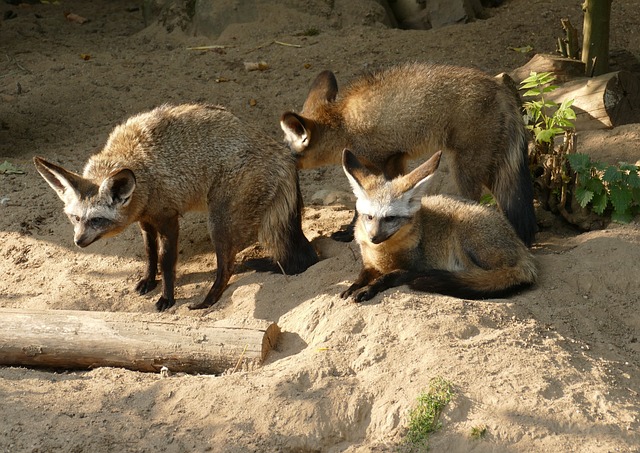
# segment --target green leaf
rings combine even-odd
[[[547,129],[541,129],[536,135],[536,141],[541,142],[551,143],[553,137],[558,134],[553,130]]]
[[[598,161],[599,162],[592,162],[591,165],[595,171],[603,172],[608,166],[608,164],[607,163]]]
[[[569,154],[566,156],[569,163],[570,163],[571,167],[575,172],[580,173],[585,173],[586,171],[590,171],[591,165],[590,156],[582,153],[576,153],[572,154]]]
[[[602,215],[607,207],[608,203],[608,198],[607,194],[604,190],[603,192],[595,194],[592,200],[592,211],[599,215]]]
[[[620,181],[622,179],[620,170],[615,166],[611,165],[606,168],[602,177],[603,180],[608,183]]]
[[[536,71],[531,71],[529,76],[522,81],[520,85],[522,89],[527,88],[538,85],[538,81],[539,77]]]
[[[6,175],[15,174],[25,174],[25,172],[14,165],[7,161],[4,161],[0,166],[0,174],[8,174]]]
[[[638,170],[638,166],[624,162],[619,162],[618,165],[621,170],[626,171],[633,172],[637,172]]]
[[[595,193],[595,194],[599,194],[605,191],[605,187],[603,182],[597,177],[587,177],[585,182],[584,180],[581,185],[587,189]]]
[[[541,90],[536,88],[532,89],[530,89],[523,94],[523,96],[528,97],[538,96],[541,94]],[[523,88],[525,88],[524,86]]]
[[[593,199],[594,193],[591,191],[582,187],[577,187],[575,193],[576,199],[582,208],[586,207],[589,202]]]
[[[635,188],[640,188],[640,176],[639,176],[637,171],[630,171],[627,177],[627,182],[630,187]]]
[[[633,196],[631,191],[627,188],[623,188],[617,185],[611,185],[609,188],[611,202],[614,209],[614,212],[623,213],[628,210],[633,200]]]
[[[529,45],[521,47],[509,47],[510,50],[513,50],[517,52],[523,53],[527,53],[534,49],[533,48],[533,47]]]
[[[543,88],[543,93],[546,93],[551,92],[558,88],[558,86],[554,85],[550,85],[548,86]]]
[[[622,212],[614,211],[611,216],[611,217],[614,222],[621,223],[626,223],[624,224],[631,222],[632,219],[633,221],[633,216],[630,211],[631,210],[629,210]]]
[[[492,194],[489,193],[482,195],[478,203],[488,206],[493,206],[497,203],[495,199]]]

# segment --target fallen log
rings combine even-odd
[[[627,71],[618,71],[591,78],[583,77],[560,85],[557,89],[545,95],[546,99],[559,103],[567,99],[574,99],[573,107],[577,117],[574,124],[577,131],[610,128],[621,125],[640,122],[640,79],[637,75]]]
[[[262,363],[268,353],[277,343],[280,330],[276,324],[254,320],[251,327],[226,325],[225,321],[213,323],[199,318],[174,316],[163,314],[97,312],[57,310],[33,310],[2,308],[0,314],[2,325],[0,332],[0,365],[40,367],[70,369],[88,369],[105,366],[120,367],[139,371],[156,372],[165,367],[172,372],[218,374],[230,369]]]

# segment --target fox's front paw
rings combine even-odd
[[[350,297],[359,287],[357,285],[353,284],[349,287],[349,288],[342,292],[340,295],[341,298],[346,299]]]
[[[153,278],[143,278],[136,284],[135,289],[140,295],[146,294],[156,288],[158,281]]]
[[[157,310],[160,312],[164,311],[170,308],[175,304],[175,300],[173,298],[169,299],[164,297],[165,296],[161,296],[158,300],[155,305]]]
[[[353,292],[352,297],[355,302],[362,302],[367,301],[373,298],[377,293],[371,286],[366,286]]]
[[[378,293],[370,286],[360,287],[355,284],[351,286],[340,295],[343,299],[347,299],[351,296],[355,302],[361,302],[369,300],[374,297]]]

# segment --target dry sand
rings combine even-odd
[[[405,433],[408,412],[431,378],[441,375],[453,383],[456,394],[442,416],[442,429],[431,437],[430,450],[437,452],[640,452],[640,230],[637,222],[582,234],[550,219],[533,249],[541,271],[538,286],[506,300],[469,301],[413,292],[404,287],[392,289],[359,306],[338,297],[361,268],[356,245],[333,242],[328,235],[351,217],[348,185],[339,168],[322,168],[301,174],[306,205],[304,229],[324,259],[299,276],[237,274],[219,304],[206,313],[189,311],[186,306],[203,298],[212,282],[215,262],[202,214],[183,218],[175,307],[157,317],[251,322],[254,318],[276,322],[284,332],[279,345],[261,368],[221,376],[159,375],[112,368],[57,372],[16,367],[0,368],[0,450],[8,452],[315,452],[396,451]],[[408,61],[430,61],[474,66],[493,74],[518,68],[532,56],[508,49],[531,45],[535,52],[553,52],[561,16],[581,26],[581,1],[508,0],[485,20],[428,31],[393,30],[370,19],[376,2],[358,1],[350,16],[344,2],[280,1],[261,7],[259,21],[231,26],[216,40],[193,36],[155,24],[146,28],[134,0],[99,2],[63,0],[58,4],[0,5],[0,13],[12,9],[18,17],[0,22],[0,163],[6,160],[26,173],[0,177],[0,307],[153,313],[158,290],[141,297],[132,290],[143,268],[143,249],[137,227],[81,251],[72,244],[72,227],[62,213],[62,203],[36,172],[30,159],[40,154],[79,172],[88,156],[100,149],[113,126],[133,114],[167,102],[218,102],[281,141],[278,119],[283,110],[300,109],[312,78],[322,69],[333,69],[340,84],[369,67]],[[615,161],[640,159],[640,123],[583,135],[580,148]],[[611,49],[627,49],[640,58],[640,11],[635,0],[613,1]],[[320,190],[344,192],[338,203],[326,205],[314,203]],[[269,70],[246,72],[245,61],[266,61]],[[65,20],[64,10],[91,19],[82,25]],[[484,440],[471,439],[471,428],[484,425],[488,429]],[[187,46],[224,45],[219,51],[192,51]],[[318,36],[299,36],[311,27],[320,30]],[[273,44],[274,39],[301,47]]]

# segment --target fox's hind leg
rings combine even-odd
[[[233,273],[236,253],[234,246],[230,242],[228,237],[215,241],[216,256],[217,266],[215,282],[205,298],[201,303],[188,306],[191,309],[201,309],[209,307],[215,304],[220,298],[227,287],[230,279]]]
[[[209,230],[215,249],[217,266],[215,282],[202,302],[198,304],[193,304],[188,307],[191,309],[201,309],[209,307],[215,304],[220,298],[227,287],[234,270],[235,257],[238,252],[245,244],[241,237],[248,235],[243,233],[241,224],[233,225],[231,219],[227,218],[221,213],[227,211],[224,207],[225,203],[211,203],[209,207]]]
[[[157,230],[151,224],[144,222],[139,222],[147,257],[147,264],[143,278],[136,284],[135,290],[141,295],[143,295],[153,290],[157,285],[156,274],[157,276],[158,255]]]
[[[486,178],[487,171],[480,165],[472,166],[465,162],[463,158],[460,157],[461,152],[455,151],[448,155],[453,155],[453,163],[450,167],[461,196],[470,200],[479,201],[483,190],[483,182]]]

